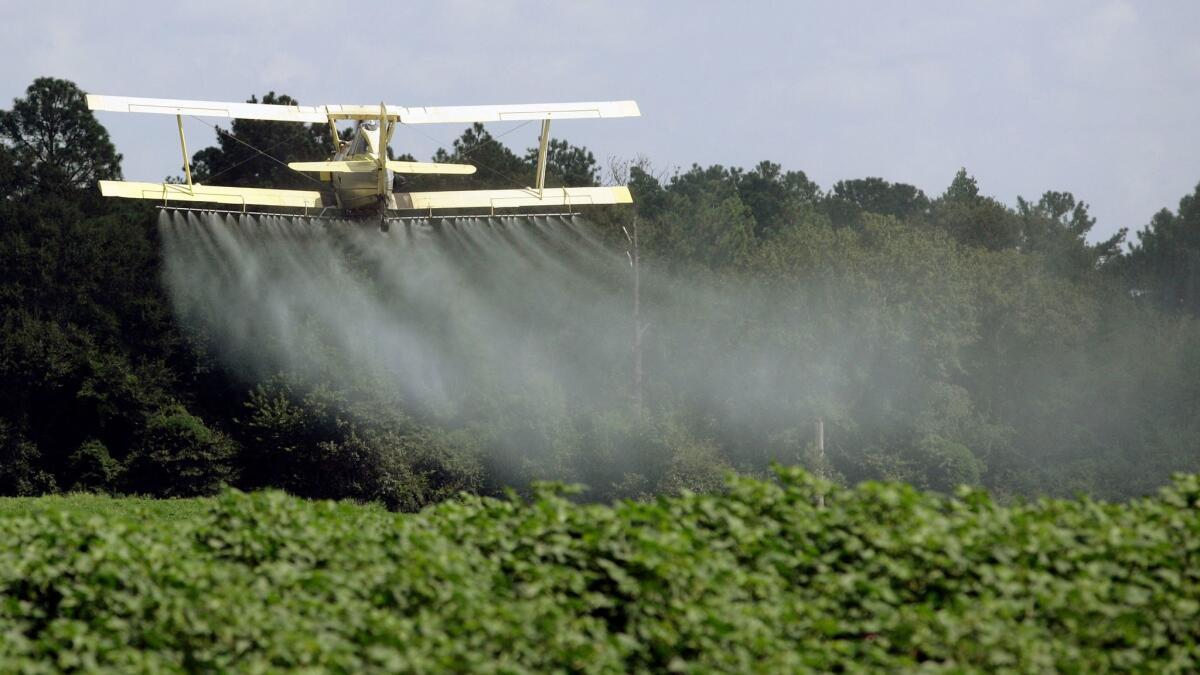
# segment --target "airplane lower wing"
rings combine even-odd
[[[515,189],[394,193],[394,208],[401,210],[495,209],[548,206],[566,207],[592,205],[633,203],[630,193],[626,186],[599,187],[547,188],[540,192],[532,188]],[[189,202],[303,208],[321,208],[325,206],[319,192],[313,191],[248,188],[183,184],[122,181],[100,181],[102,196],[140,199],[165,202]]]
[[[302,208],[322,208],[323,204],[320,193],[316,191],[290,190],[195,185],[125,181],[100,181],[101,195],[108,197],[119,197],[170,202],[194,202]]]
[[[605,187],[546,188],[540,192],[534,189],[483,190],[395,193],[396,209],[427,210],[465,208],[484,208],[497,209],[544,206],[565,206],[632,203],[630,192],[626,186]]]

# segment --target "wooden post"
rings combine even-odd
[[[648,325],[641,320],[640,311],[640,261],[638,239],[638,221],[635,216],[632,224],[633,232],[625,231],[630,247],[628,254],[633,274],[633,343],[632,347],[633,355],[633,394],[635,414],[641,419],[643,412],[643,364],[642,343],[643,337]]]
[[[817,462],[817,469],[818,477],[822,479],[826,479],[825,470],[825,449],[823,419],[819,417],[816,422],[816,440]],[[824,508],[824,493],[818,495],[817,500],[817,508]]]

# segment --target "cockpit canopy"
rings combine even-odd
[[[348,153],[351,156],[355,156],[369,154],[375,154],[378,143],[379,131],[379,124],[377,120],[367,120],[359,123],[352,140]]]

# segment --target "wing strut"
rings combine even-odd
[[[536,174],[536,187],[539,198],[543,195],[546,169],[550,119],[547,118],[543,120],[541,134],[539,141],[539,147]]]
[[[385,104],[381,101],[380,106],[379,129],[379,143],[377,148],[378,193],[382,196],[386,196],[388,190],[386,173],[388,160],[387,152],[387,148],[390,138],[389,120],[387,114],[387,109]]]
[[[189,157],[182,122],[182,115],[176,115],[180,139],[186,178],[189,192],[193,190],[193,183]]]
[[[338,131],[336,121],[330,118],[328,122],[330,130],[332,145],[332,152],[336,154],[340,149],[340,142],[341,140]]]

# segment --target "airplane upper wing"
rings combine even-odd
[[[462,106],[410,107],[401,109],[399,121],[406,124],[484,122],[562,119],[632,117],[641,116],[635,100],[622,101],[529,104]]]
[[[641,116],[637,104],[633,100],[621,101],[465,106],[442,106],[408,107],[389,105],[331,105],[309,106],[127,97],[87,94],[88,109],[102,111],[151,113],[265,120],[307,123],[323,123],[333,119],[378,119],[383,115],[404,124],[456,123],[513,121],[557,119],[606,118]]]
[[[86,97],[89,109],[104,111],[151,113],[250,119],[295,122],[325,122],[330,118],[324,107],[310,106],[222,102],[93,95],[89,93]],[[376,118],[379,106],[375,106]]]

